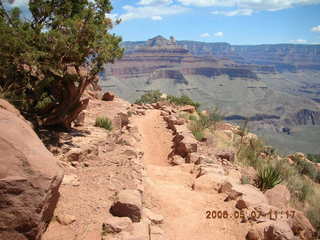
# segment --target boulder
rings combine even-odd
[[[288,222],[294,234],[300,236],[301,239],[314,239],[316,232],[314,228],[310,222],[303,213],[294,209],[289,209],[288,208],[289,212],[294,213],[293,217],[289,217],[288,220]]]
[[[181,165],[185,164],[185,159],[179,155],[174,155],[176,156],[173,156],[171,163],[173,165]]]
[[[163,230],[160,227],[153,225],[151,226],[150,227],[150,239],[153,240],[166,240],[168,239],[165,235]]]
[[[265,192],[265,196],[266,196],[271,206],[272,205],[280,208],[284,208],[288,207],[290,199],[290,193],[286,186],[281,184],[279,184],[274,187],[275,188],[270,189]]]
[[[151,223],[155,224],[159,224],[163,223],[164,219],[162,215],[158,214],[155,213],[150,210],[151,209],[144,208],[143,211],[144,215],[151,221]]]
[[[16,240],[39,240],[51,219],[59,197],[59,189],[63,176],[63,172],[58,166],[56,160],[53,156],[45,147],[27,122],[21,116],[13,106],[6,102],[7,107],[0,107],[0,210],[0,239]]]
[[[74,216],[66,214],[60,214],[56,216],[57,221],[62,225],[69,225],[76,221],[76,218]]]
[[[115,95],[111,92],[107,92],[103,94],[102,99],[104,101],[113,101],[115,97]]]
[[[223,179],[219,178],[220,177],[215,174],[207,174],[197,178],[196,178],[192,186],[192,189],[196,191],[198,191],[210,193],[214,193],[218,192],[224,182],[223,183]]]
[[[128,217],[134,222],[139,222],[141,218],[142,202],[141,195],[139,191],[135,190],[123,190],[118,193],[117,198],[117,199],[111,207],[110,209],[110,213],[115,216],[122,217]]]
[[[198,143],[197,141],[189,130],[185,130],[185,125],[176,125],[177,130],[177,134],[175,136],[173,140],[174,142],[174,150],[173,150],[175,155],[179,155],[186,159],[188,163],[189,161],[190,163],[190,154],[196,152],[197,152]]]
[[[116,115],[119,117],[121,123],[121,127],[127,126],[129,123],[129,116],[127,112],[120,112]]]
[[[149,224],[143,221],[138,223],[133,223],[133,227],[132,231],[128,232],[124,232],[120,234],[122,234],[122,236],[121,240],[150,240],[149,233]]]
[[[237,201],[236,206],[240,210],[245,208],[254,207],[252,208],[257,207],[261,205],[268,204],[268,200],[262,192],[257,188],[253,186],[248,184],[244,185],[234,185],[232,189],[242,194],[241,198]]]
[[[261,237],[260,239],[259,234],[256,230],[252,229],[250,230],[249,231],[246,236],[246,240],[261,240]]]
[[[217,178],[223,179],[226,174],[226,173],[223,167],[219,164],[200,164],[202,165],[198,165],[197,170],[197,178],[204,175],[209,174],[214,174],[218,177]]]
[[[132,222],[130,218],[126,217],[113,217],[113,216],[106,219],[102,226],[102,230],[103,234],[110,233],[120,233],[121,231],[132,230]]]
[[[185,105],[185,106],[180,107],[180,109],[178,110],[190,113],[194,113],[196,110],[197,109],[193,106],[189,105]]]
[[[80,186],[80,181],[77,175],[73,174],[69,174],[71,175],[65,175],[63,178],[62,184],[65,185],[73,186],[75,187]]]
[[[216,153],[216,158],[220,159],[224,159],[230,162],[234,162],[235,158],[235,153],[232,151],[224,151]]]
[[[294,239],[294,235],[287,222],[283,221],[279,221],[273,222],[275,221],[269,221],[263,229],[263,239],[266,240],[290,240]]]

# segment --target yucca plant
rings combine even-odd
[[[106,129],[106,130],[111,131],[112,129],[112,121],[106,117],[97,117],[96,119],[95,126]]]
[[[260,189],[260,190],[264,192],[265,191],[272,188],[278,184],[280,184],[282,181],[281,175],[279,171],[270,165],[259,170],[258,175],[258,186]]]

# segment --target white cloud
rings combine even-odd
[[[320,0],[177,0],[184,5],[188,5],[200,7],[236,7],[242,9],[252,9],[256,11],[262,10],[266,10],[273,11],[289,8],[299,5],[304,5],[319,4]]]
[[[303,39],[298,39],[294,40],[290,40],[291,43],[295,43],[302,44],[307,43],[307,40]]]
[[[316,26],[312,28],[311,27],[311,31],[316,32],[320,32],[320,25]]]
[[[109,13],[111,14],[106,14],[106,17],[109,18],[114,21],[118,19],[119,17],[119,15],[117,14],[113,14]]]
[[[210,37],[210,34],[208,33],[204,33],[199,36],[202,38],[206,38]]]
[[[152,16],[151,19],[155,21],[159,21],[163,19],[161,16]]]
[[[217,15],[232,16],[248,16],[252,15],[253,11],[252,9],[236,9],[238,10],[230,11],[214,11],[210,13]]]
[[[29,0],[16,0],[14,1],[13,1],[12,5],[16,7],[25,6],[28,4]],[[6,1],[3,2],[11,2],[8,0]]]
[[[143,5],[153,5],[166,4],[170,4],[174,1],[170,0],[140,0],[138,4]]]
[[[152,6],[135,7],[130,5],[126,5],[122,8],[127,12],[119,16],[122,21],[126,21],[134,19],[147,19],[160,20],[159,17],[162,19],[163,16],[174,15],[183,13],[189,10],[188,9],[188,8],[182,6],[176,5],[160,5],[156,7]]]
[[[214,33],[214,36],[217,37],[223,37],[224,35],[224,33],[222,32],[218,32]]]

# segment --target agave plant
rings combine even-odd
[[[260,189],[260,190],[264,192],[265,191],[272,188],[278,184],[280,184],[282,181],[280,173],[277,169],[271,166],[267,166],[269,167],[265,167],[259,170],[258,177],[258,186]]]

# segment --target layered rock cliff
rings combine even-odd
[[[209,78],[221,75],[226,75],[231,78],[242,77],[244,78],[257,79],[257,77],[253,70],[258,70],[265,71],[266,69],[257,66],[239,65],[230,60],[226,59],[219,60],[213,57],[199,57],[195,56],[182,46],[177,44],[174,38],[168,40],[160,36],[148,40],[144,46],[138,46],[134,47],[133,51],[129,50],[125,56],[114,64],[106,66],[105,70],[105,74],[120,78],[131,78],[144,77],[147,79],[146,83],[158,79],[173,79],[177,83],[188,83],[184,75],[195,75],[204,76]]]
[[[210,43],[194,41],[177,41],[177,45],[184,47],[194,56],[212,56],[231,59],[239,64],[248,63],[246,64],[268,65],[277,69],[279,71],[315,70],[320,70],[320,45],[285,44],[275,44],[253,45],[242,46],[238,45],[232,45],[228,43]],[[144,44],[146,42],[124,42],[123,46],[125,47],[127,52],[130,53],[135,50],[135,48]]]

